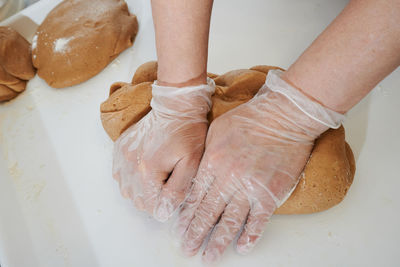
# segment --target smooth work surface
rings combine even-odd
[[[117,183],[111,178],[112,143],[101,127],[99,104],[107,98],[110,84],[116,81],[129,81],[138,65],[155,58],[154,32],[151,17],[149,0],[128,1],[131,12],[138,14],[139,32],[133,47],[126,50],[101,73],[87,82],[71,88],[52,89],[37,77],[30,81],[26,92],[10,103],[0,104],[0,262],[2,267],[56,267],[70,266],[79,267],[98,266],[105,267],[140,266],[201,266],[200,256],[188,259],[181,256],[178,244],[172,237],[169,224],[161,224],[136,211],[128,200],[124,200],[120,195]],[[400,156],[400,71],[398,70],[380,84],[370,95],[349,113],[345,124],[347,139],[354,151],[357,162],[356,177],[346,199],[339,205],[326,212],[301,216],[274,216],[258,246],[249,256],[239,256],[230,246],[219,266],[400,266],[400,260],[400,193],[400,176],[399,172]],[[210,43],[209,71],[221,74],[231,69],[246,68],[259,64],[277,65],[286,69],[340,11],[348,1],[311,0],[307,1],[281,0],[240,1],[236,0],[217,0],[214,5]],[[21,12],[39,24],[58,1],[44,0]]]

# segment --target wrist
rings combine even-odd
[[[297,66],[293,64],[287,71],[282,74],[282,79],[300,91],[311,99],[315,102],[317,102],[325,107],[338,113],[345,114],[349,109],[344,96],[340,97],[335,89],[334,82],[323,79],[317,75],[311,75],[309,71],[299,70]],[[323,90],[321,89],[321,85],[323,85]]]
[[[165,115],[176,117],[201,118],[206,121],[206,117],[211,107],[211,96],[214,92],[215,88],[215,84],[213,80],[208,78],[206,84],[181,87],[165,86],[160,85],[158,81],[155,81],[152,86],[152,95],[151,106],[154,111],[159,112]]]
[[[284,80],[284,72],[277,70],[271,70],[268,74],[265,85],[272,93],[268,98],[269,100],[274,95],[277,104],[282,112],[285,112],[285,116],[303,126],[303,127],[312,129],[313,135],[317,136],[329,128],[339,128],[345,116],[326,107],[311,97],[307,95]]]
[[[185,81],[186,80],[179,82],[171,82],[170,79],[164,78],[163,80],[163,75],[161,75],[161,77],[157,79],[157,84],[161,86],[170,87],[175,87],[180,88],[190,86],[195,86],[205,84],[207,84],[207,74],[204,70],[204,72],[197,76],[198,77],[191,78]]]

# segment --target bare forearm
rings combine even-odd
[[[157,53],[158,59],[158,82],[164,85],[169,85],[182,86],[200,84],[206,82],[206,77],[208,49],[208,41],[211,11],[213,0],[184,0],[152,0],[152,9],[155,28]]]
[[[285,73],[284,79],[301,89],[305,93],[331,109],[342,113],[346,112],[356,104],[383,79],[400,65],[400,0],[352,0],[336,19],[331,24],[314,42]]]

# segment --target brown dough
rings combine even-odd
[[[10,100],[16,97],[20,93],[24,91],[26,87],[26,80],[33,78],[35,74],[35,70],[32,64],[32,60],[30,44],[16,31],[9,27],[0,27],[0,102]]]
[[[20,80],[7,72],[0,64],[0,83],[5,85],[10,84],[14,84],[19,82]]]
[[[275,214],[302,214],[318,212],[331,208],[342,201],[352,183],[355,172],[355,163],[353,154],[350,147],[345,141],[344,127],[335,130],[331,129],[322,134],[316,141],[310,158],[300,178],[299,183],[291,195],[281,207],[276,210]],[[101,117],[104,129],[114,141],[129,127],[138,121],[150,111],[151,89],[151,83],[157,79],[157,62],[148,62],[138,68],[132,82],[142,82],[137,84],[116,83],[111,86],[109,99],[101,104]],[[275,66],[254,66],[249,70],[239,70],[231,71],[223,75],[207,74],[214,79],[216,86],[216,91],[212,98],[213,106],[208,116],[210,122],[227,111],[251,99],[265,82],[266,75],[270,69],[281,69]]]
[[[217,77],[214,79],[216,86],[215,91],[215,95],[224,100],[229,101],[247,101],[253,97],[258,91],[265,82],[266,74],[258,71],[249,70],[245,69],[239,70],[234,70]]]
[[[135,86],[131,84],[121,83],[114,84],[112,87],[115,92],[111,94],[109,100],[105,102],[101,105],[101,118],[104,128],[111,139],[116,140],[122,133],[125,130],[133,124],[137,122],[151,110],[150,104],[151,96],[151,82],[144,82]]]
[[[342,201],[352,183],[355,172],[355,163],[353,154],[351,148],[345,141],[345,132],[343,126],[336,130],[331,129],[322,134],[316,141],[311,155],[298,184],[288,200],[275,211],[276,214],[298,214],[311,213],[326,210]]]
[[[5,101],[6,101],[10,100],[14,98],[19,94],[13,90],[5,85],[0,84],[0,102]]]
[[[33,51],[33,62],[38,71],[38,75],[42,78],[52,87],[61,88],[78,84],[91,78],[101,71],[124,50],[132,45],[138,30],[138,23],[135,15],[130,14],[126,3],[122,0],[65,0],[53,9],[39,27],[32,43]]]
[[[151,61],[141,65],[136,71],[132,79],[131,83],[134,85],[144,82],[152,82],[156,80],[157,78],[157,71],[158,65],[157,61]]]

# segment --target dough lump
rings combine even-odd
[[[52,87],[61,88],[75,85],[86,81],[100,72],[125,49],[132,46],[138,30],[138,24],[136,16],[130,14],[126,3],[122,0],[65,0],[53,9],[39,27],[33,39],[32,45],[33,53],[33,64],[38,70],[38,75],[42,78]]]
[[[30,44],[16,31],[9,27],[0,27],[0,102],[10,100],[14,98],[26,89],[26,81],[34,77],[35,73],[35,70],[32,64]]]
[[[338,130],[330,129],[321,135],[315,142],[312,153],[296,188],[283,205],[276,210],[274,214],[302,214],[318,212],[331,208],[342,201],[352,183],[355,172],[355,162],[351,147],[346,143],[344,128],[340,126]],[[157,79],[157,62],[148,62],[138,68],[131,83],[116,83],[111,86],[109,98],[100,105],[101,119],[105,130],[110,137],[114,141],[129,127],[138,121],[150,111],[151,89],[152,82]],[[227,111],[251,99],[265,82],[268,71],[279,67],[261,65],[251,68],[231,71],[219,76],[209,72],[208,76],[214,80],[216,85],[215,93],[212,97],[213,106],[208,116],[210,122]]]

